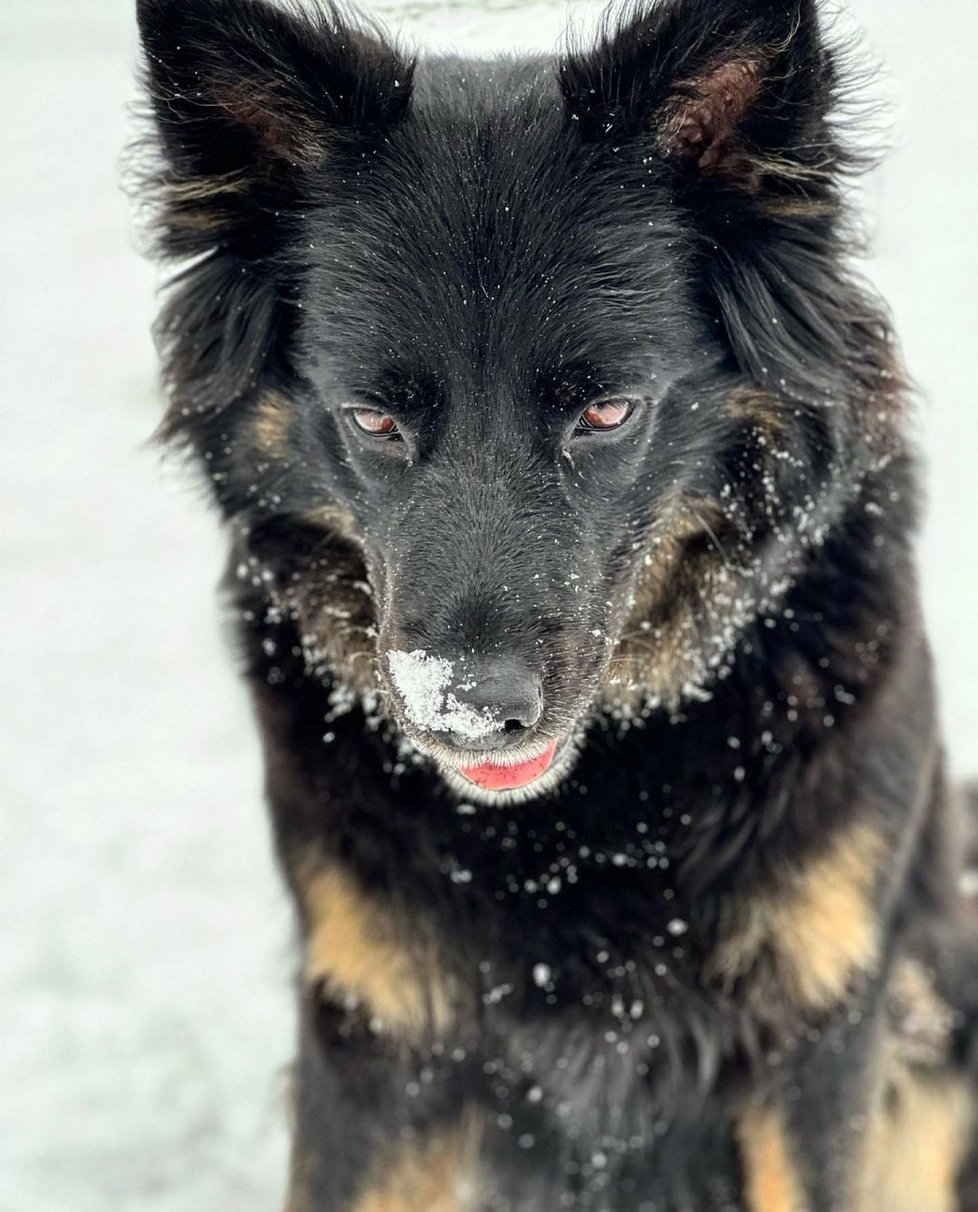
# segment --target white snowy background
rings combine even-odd
[[[279,1206],[285,1163],[284,1070],[291,1052],[291,924],[267,845],[256,740],[220,629],[213,588],[221,563],[221,541],[195,487],[146,443],[161,411],[150,339],[153,273],[134,253],[127,205],[119,190],[117,161],[126,136],[136,50],[130,0],[1,0],[0,5],[0,789],[0,1212],[211,1212],[266,1212]],[[877,253],[871,272],[894,305],[912,370],[926,393],[921,425],[931,506],[920,546],[925,601],[935,646],[951,757],[959,774],[978,772],[978,545],[975,540],[978,344],[977,16],[971,0],[852,0],[852,10],[889,73],[879,90],[895,99],[894,153],[869,188]],[[420,42],[486,51],[500,46],[552,46],[568,12],[586,23],[596,4],[393,4],[382,8],[390,24]]]

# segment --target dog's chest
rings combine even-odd
[[[491,850],[462,844],[444,852],[443,865],[451,889],[437,928],[455,962],[451,979],[457,982],[475,1034],[499,1085],[519,1089],[530,1102],[548,1109],[569,1125],[588,1123],[590,1132],[612,1123],[617,1131],[675,1105],[681,1087],[713,1078],[727,1040],[702,981],[703,956],[708,950],[708,919],[676,891],[667,845],[649,829],[643,828],[606,846],[579,840],[558,829]]]
[[[650,837],[649,844],[598,852],[528,846],[517,860],[491,867],[492,881],[475,864],[468,877],[464,854],[455,853],[452,883],[460,892],[446,930],[463,957],[459,970],[474,1008],[464,1045],[473,1050],[475,1080],[484,1126],[481,1161],[489,1208],[525,1209],[558,1206],[558,1198],[594,1212],[676,1212],[680,1209],[736,1209],[737,1162],[732,1128],[733,1104],[724,1090],[724,1071],[737,1027],[724,1023],[699,985],[701,926],[676,895],[665,850]]]

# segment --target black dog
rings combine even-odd
[[[976,998],[971,927],[955,898],[957,857],[914,577],[914,463],[905,438],[908,394],[882,305],[852,273],[846,181],[862,164],[840,136],[841,75],[812,0],[661,0],[609,18],[596,45],[551,58],[412,61],[368,26],[322,4],[286,11],[259,0],[139,0],[158,164],[150,184],[160,259],[179,265],[158,330],[171,403],[164,436],[187,443],[206,469],[231,534],[230,588],[263,739],[279,854],[300,915],[304,948],[292,1212],[555,1212],[562,1208],[616,1212],[946,1212],[969,1207],[970,1033]]]

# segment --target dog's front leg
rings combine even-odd
[[[457,1063],[442,1054],[434,1056],[392,1048],[357,1017],[357,1008],[323,1001],[321,991],[310,990],[302,996],[300,1048],[294,1083],[294,1136],[287,1212],[467,1212],[471,1205],[480,1123],[455,1082],[446,1080],[445,1069]]]
[[[855,1003],[840,1007],[827,1028],[811,1035],[790,1059],[779,1064],[776,1084],[770,1093],[751,1102],[740,1118],[738,1133],[743,1175],[743,1205],[747,1212],[885,1212],[872,1204],[867,1184],[871,1133],[878,1106],[881,1069],[882,1031],[878,989],[873,988]]]
[[[399,911],[381,890],[370,887],[338,859],[314,850],[291,870],[303,925],[303,962],[300,999],[301,1036],[295,1087],[295,1130],[289,1212],[463,1212],[467,1207],[479,1127],[472,1108],[477,1077],[459,1025],[461,994],[441,960],[436,940],[422,915]]]

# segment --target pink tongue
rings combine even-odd
[[[553,760],[556,750],[556,742],[551,742],[540,755],[522,763],[511,765],[500,765],[489,762],[460,768],[460,773],[476,785],[489,790],[513,789],[523,787],[535,780],[547,770]]]

